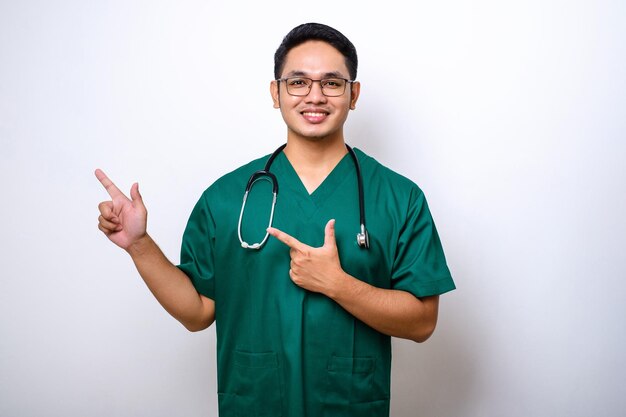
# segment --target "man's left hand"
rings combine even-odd
[[[325,227],[325,236],[323,246],[317,248],[306,245],[288,234],[272,227],[267,229],[268,233],[282,242],[290,248],[290,254],[291,258],[289,274],[294,283],[304,289],[324,294],[332,298],[332,294],[340,283],[346,278],[346,274],[341,267],[335,237],[335,219],[328,221]]]

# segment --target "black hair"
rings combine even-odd
[[[358,61],[356,49],[350,40],[337,30],[327,25],[316,23],[305,23],[294,28],[286,35],[274,55],[274,73],[275,79],[279,79],[283,70],[286,56],[291,49],[301,44],[311,40],[318,40],[328,43],[340,52],[344,56],[346,65],[348,69],[350,78],[355,81],[357,74]]]

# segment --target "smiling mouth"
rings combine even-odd
[[[301,114],[306,117],[317,118],[323,117],[328,115],[328,113],[322,112],[302,112]]]

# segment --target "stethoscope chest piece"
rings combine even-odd
[[[366,229],[364,224],[362,224],[361,227],[361,232],[356,234],[356,237],[357,243],[360,248],[369,249],[370,246],[369,235],[368,231]]]

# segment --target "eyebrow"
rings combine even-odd
[[[321,78],[323,79],[330,78],[346,78],[341,72],[335,71],[331,71],[333,72],[328,72],[323,74]],[[299,70],[294,70],[296,71],[291,71],[284,76],[286,77],[309,77],[310,75],[303,71]]]

